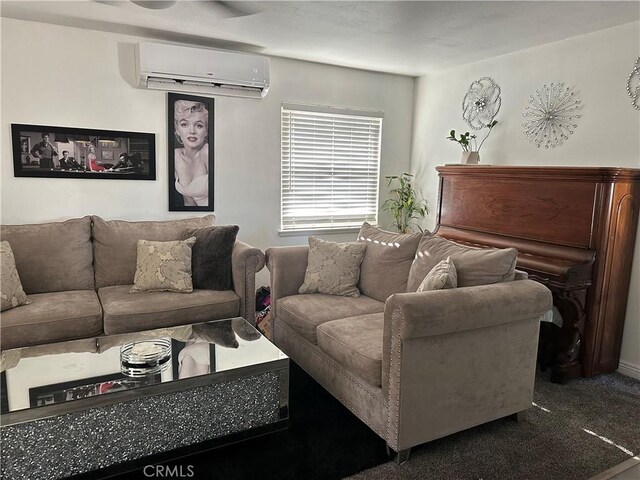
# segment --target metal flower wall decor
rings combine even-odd
[[[501,105],[500,88],[490,77],[484,77],[473,82],[463,100],[462,106],[463,112],[463,118],[471,128],[478,130],[485,128],[490,124],[499,111]]]
[[[640,57],[638,57],[633,68],[632,72],[629,74],[627,82],[627,92],[632,100],[632,105],[636,110],[640,110]]]
[[[565,87],[564,82],[544,85],[534,93],[530,97],[522,115],[526,120],[522,125],[524,129],[523,133],[530,143],[534,143],[537,147],[554,148],[560,145],[572,135],[577,127],[576,121],[582,116],[578,113],[583,106],[575,91],[574,87]]]

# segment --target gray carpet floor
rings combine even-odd
[[[408,461],[401,466],[391,462],[361,472],[349,478],[356,480],[381,479],[452,480],[456,479],[485,480],[497,479],[502,480],[585,480],[640,453],[640,381],[615,373],[587,379],[576,379],[565,385],[552,384],[547,373],[539,372],[536,379],[533,407],[526,412],[524,420],[519,423],[509,419],[501,419],[414,448]]]

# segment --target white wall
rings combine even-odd
[[[445,139],[450,130],[465,131],[469,130],[462,118],[461,102],[473,80],[486,76],[493,78],[502,88],[502,105],[497,118],[499,122],[480,152],[481,164],[510,165],[539,165],[640,167],[640,112],[633,109],[626,91],[626,81],[640,50],[640,25],[636,22],[618,27],[448,70],[435,75],[419,78],[416,84],[416,103],[411,167],[431,204],[437,206],[438,180],[435,166],[460,162],[460,147]],[[530,94],[543,84],[557,81],[576,86],[584,103],[583,115],[575,132],[560,148],[545,150],[528,143],[522,133],[522,112]],[[621,358],[621,368],[624,373],[640,376],[640,233],[636,242]],[[435,215],[431,215],[427,227],[435,226]]]
[[[166,92],[133,89],[133,45],[141,39],[129,36],[1,18],[2,97],[1,136],[1,220],[3,224],[42,222],[93,214],[109,219],[168,219],[194,215],[186,212],[168,212],[168,188],[166,122]],[[280,104],[284,101],[384,111],[381,177],[408,171],[410,159],[414,82],[413,78],[277,58],[272,58],[272,88],[264,100],[215,97],[215,212],[218,224],[236,224],[240,226],[239,238],[262,249],[272,245],[306,243],[306,237],[278,237],[280,206]],[[157,181],[13,178],[10,123],[70,126],[156,133]],[[258,276],[258,285],[269,283],[266,269]],[[335,241],[351,240],[355,235],[331,235]]]

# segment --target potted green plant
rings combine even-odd
[[[393,223],[391,227],[402,233],[414,231],[413,226],[417,227],[421,233],[423,229],[413,220],[422,219],[429,213],[427,200],[419,199],[417,193],[414,189],[412,183],[413,175],[408,173],[404,173],[399,176],[386,176],[387,181],[387,187],[395,187],[389,192],[393,195],[383,203],[382,210],[390,213],[393,219]]]
[[[476,135],[471,135],[470,132],[461,133],[457,139],[455,130],[450,130],[450,136],[447,137],[448,140],[458,143],[463,150],[462,163],[471,164],[475,164],[479,163],[479,153],[480,149],[490,134],[492,130],[499,121],[495,120],[485,126],[489,130],[478,146]]]

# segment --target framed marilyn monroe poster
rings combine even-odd
[[[214,99],[173,93],[168,93],[168,147],[169,189],[169,211],[214,211],[214,147],[213,143],[214,121]]]

